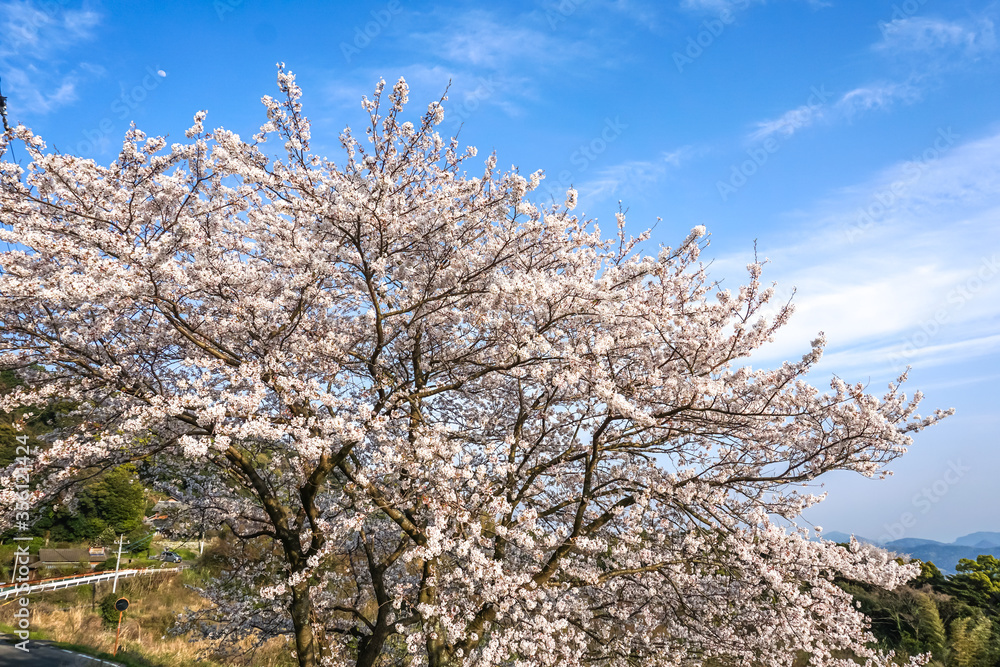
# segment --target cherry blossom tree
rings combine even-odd
[[[577,195],[543,208],[530,199],[543,175],[499,171],[495,154],[476,167],[476,153],[438,135],[445,97],[404,123],[405,81],[362,101],[371,121],[360,139],[346,128],[339,138],[347,155],[336,163],[314,153],[294,76],[279,67],[280,99],[263,98],[268,120],[250,142],[228,130],[205,131],[201,111],[181,143],[131,129],[112,165],[52,152],[23,124],[3,134],[3,154],[14,140],[27,147],[30,165],[0,164],[0,238],[16,245],[0,255],[0,362],[26,381],[0,408],[72,399],[85,417],[32,458],[30,503],[50,502],[94,470],[144,460],[161,488],[179,498],[202,521],[244,544],[230,568],[206,590],[219,639],[289,635],[301,665],[787,665],[805,653],[813,666],[890,664],[872,645],[865,618],[833,580],[838,576],[891,589],[918,573],[879,549],[814,540],[794,519],[820,498],[804,487],[832,469],[877,476],[911,444],[911,435],[949,413],[923,417],[895,382],[881,398],[835,377],[825,393],[804,381],[825,346],[821,334],[801,359],[772,370],[751,369],[745,361],[789,319],[791,305],[763,315],[774,289],[761,282],[762,262],[749,264],[747,284],[732,292],[711,281],[698,257],[707,245],[704,227],[650,257],[626,231],[622,214],[611,237],[572,213]],[[3,473],[1,502],[11,513],[18,502],[16,466]]]

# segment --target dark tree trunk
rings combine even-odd
[[[305,584],[300,584],[292,588],[292,603],[290,609],[295,636],[297,657],[300,667],[318,667],[320,654],[314,634],[311,622],[311,600],[309,594],[309,586]]]
[[[373,667],[376,661],[381,654],[386,640],[390,633],[390,628],[382,624],[376,626],[375,632],[367,637],[360,643],[356,667]]]

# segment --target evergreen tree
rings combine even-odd
[[[963,618],[953,621],[951,628],[951,646],[953,653],[949,667],[994,667],[998,651],[992,645],[993,629],[991,621],[980,613],[976,616]]]
[[[140,482],[132,465],[122,465],[103,474],[80,489],[71,503],[48,508],[35,526],[37,534],[47,534],[50,539],[63,542],[96,541],[105,533],[116,535],[134,533],[143,528],[142,521],[146,507],[145,489]]]
[[[925,593],[919,593],[917,597],[918,613],[918,631],[923,650],[930,651],[935,659],[941,659],[946,645],[946,639],[945,627],[940,616],[936,605],[931,596]]]

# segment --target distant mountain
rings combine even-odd
[[[936,546],[951,546],[938,541],[919,538],[904,538],[885,543],[884,547],[898,552],[916,548]]]
[[[933,562],[944,574],[952,574],[956,572],[956,567],[960,559],[966,559],[975,560],[978,555],[987,554],[1000,558],[1000,547],[979,547],[950,544],[928,544],[907,548],[892,548],[891,543],[885,546],[892,551],[918,559],[925,562]]]
[[[855,534],[855,540],[878,545],[891,551],[927,562],[933,562],[944,574],[953,574],[959,561],[964,558],[974,560],[981,554],[988,554],[1000,558],[1000,532],[979,531],[958,538],[952,543],[943,543],[938,541],[920,538],[904,538],[884,543],[877,543]],[[837,542],[849,542],[851,535],[840,531],[831,531],[822,535],[822,539]]]
[[[838,531],[831,531],[822,533],[822,539],[838,543],[850,543],[851,534]],[[860,542],[873,543],[873,541],[858,535],[854,535],[855,539]]]
[[[984,547],[1000,547],[1000,532],[994,532],[980,531],[956,539],[953,544],[965,546]]]

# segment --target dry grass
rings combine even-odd
[[[283,639],[273,639],[251,655],[244,655],[236,658],[220,656],[211,642],[169,633],[178,612],[205,607],[208,603],[183,585],[187,576],[164,575],[119,582],[118,594],[129,599],[130,606],[122,622],[119,655],[123,650],[133,663],[153,667],[216,667],[224,665],[263,667],[288,667],[295,664]],[[104,626],[100,614],[99,603],[101,598],[111,592],[111,585],[99,585],[95,597],[90,586],[33,596],[31,607],[31,632],[41,632],[46,638],[110,653],[114,650],[116,628]],[[14,604],[0,608],[0,623],[12,625]]]

